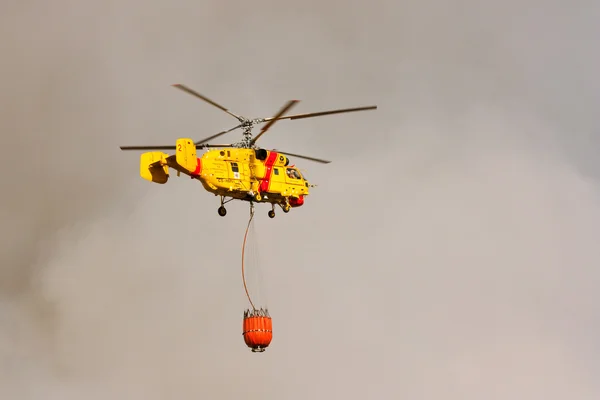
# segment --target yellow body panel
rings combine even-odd
[[[309,185],[297,168],[288,166],[289,160],[286,156],[275,152],[242,148],[228,148],[207,150],[198,160],[195,145],[191,139],[177,139],[176,148],[176,155],[172,156],[159,152],[149,152],[142,155],[140,168],[143,178],[153,182],[165,183],[168,177],[168,166],[200,181],[206,190],[216,195],[257,202],[265,202],[283,205],[292,203],[297,206],[302,205],[303,199],[297,200],[309,195]],[[161,165],[158,173],[156,161]],[[255,196],[258,192],[260,196],[260,200]]]
[[[274,166],[270,184],[270,190],[274,192],[281,192],[285,190],[286,183],[285,180],[285,167],[279,166]]]

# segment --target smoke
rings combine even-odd
[[[206,396],[225,398],[346,398],[551,399],[591,399],[600,396],[597,300],[596,292],[600,206],[595,153],[600,64],[592,45],[600,9],[595,3],[490,2],[464,1],[449,5],[441,2],[303,3],[288,8],[269,1],[206,4],[178,1],[163,6],[146,2],[5,2],[0,13],[1,50],[0,115],[5,171],[0,211],[3,223],[0,275],[0,397],[14,399],[153,399]],[[168,86],[176,82],[186,84],[248,118],[272,115],[290,98],[302,99],[294,113],[376,104],[377,111],[278,123],[261,140],[263,146],[334,160],[326,166],[293,159],[315,185],[304,207],[269,220],[266,206],[256,208],[256,226],[261,277],[275,329],[272,346],[260,356],[246,349],[241,334],[242,311],[248,306],[240,278],[240,252],[248,214],[247,204],[229,202],[225,219],[217,215],[218,200],[192,181],[174,176],[164,187],[139,178],[139,154],[119,151],[119,144],[173,144],[177,137],[202,138],[237,124],[223,112]],[[237,132],[226,135],[223,142],[235,140]]]

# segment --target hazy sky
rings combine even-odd
[[[304,1],[288,7],[276,1],[203,2],[176,0],[169,2],[4,1],[0,9],[0,119],[5,173],[0,210],[3,228],[0,262],[0,399],[164,399],[168,398],[323,399],[599,399],[600,358],[598,305],[600,210],[600,164],[597,160],[600,103],[598,2],[468,1],[340,2]],[[183,82],[246,117],[272,116],[289,99],[300,99],[294,113],[377,104],[377,111],[277,123],[261,140],[262,146],[331,159],[329,166],[293,159],[317,186],[302,208],[268,219],[268,206],[257,207],[256,240],[264,291],[273,318],[274,340],[266,353],[253,354],[243,345],[241,312],[248,306],[240,276],[240,249],[248,213],[247,203],[229,203],[225,219],[216,214],[220,202],[194,181],[174,176],[167,185],[154,185],[139,178],[139,152],[120,152],[120,144],[173,144],[178,137],[202,138],[237,125],[232,117],[169,86]],[[239,139],[239,131],[224,136],[223,141]]]

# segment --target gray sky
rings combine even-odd
[[[345,398],[476,399],[595,399],[600,397],[597,296],[600,220],[597,149],[600,57],[595,52],[600,8],[597,2],[485,1],[435,2],[302,2],[287,8],[280,2],[174,2],[5,2],[0,8],[0,130],[3,140],[5,173],[0,211],[4,225],[0,258],[0,397],[15,399],[153,399],[197,397],[263,399]],[[317,186],[302,208],[269,220],[266,205],[257,209],[256,240],[265,299],[273,317],[274,340],[265,354],[252,354],[243,343],[240,317],[247,306],[240,275],[240,249],[248,213],[246,204],[230,202],[226,218],[217,216],[218,200],[192,181],[174,177],[166,186],[150,184],[139,177],[139,155],[118,150],[125,144],[172,144],[179,136],[199,139],[237,124],[230,116],[170,87],[174,83],[185,83],[244,116],[271,116],[287,99],[301,99],[294,113],[377,104],[377,111],[278,123],[261,141],[263,146],[335,160],[327,166],[294,159]]]

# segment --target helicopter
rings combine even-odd
[[[169,167],[176,171],[178,177],[183,174],[200,181],[205,190],[221,198],[218,214],[223,217],[228,213],[224,205],[233,200],[270,204],[269,217],[274,219],[276,204],[287,214],[291,208],[302,206],[309,193],[309,188],[317,186],[309,183],[296,166],[290,164],[289,156],[326,164],[332,161],[275,150],[268,150],[257,146],[256,142],[279,120],[288,119],[292,120],[333,114],[377,109],[377,105],[292,115],[283,115],[300,101],[291,99],[272,117],[250,119],[236,114],[205,96],[182,84],[174,84],[173,86],[220,109],[240,121],[237,126],[210,136],[195,142],[190,138],[177,138],[175,145],[155,146],[121,146],[120,150],[148,150],[140,155],[140,176],[145,180],[159,184],[166,184],[170,176]],[[228,144],[208,144],[209,141],[240,128],[244,131],[240,142]],[[253,126],[266,122],[259,134],[253,138],[252,132]],[[201,149],[209,149],[198,158],[197,151]],[[161,150],[175,150],[175,155],[169,155]]]

